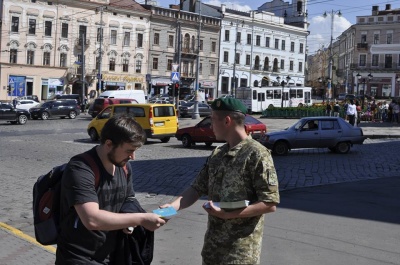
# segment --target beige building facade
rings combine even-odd
[[[0,90],[0,100],[8,100],[20,96],[37,95],[40,100],[45,100],[56,94],[79,94],[95,96],[99,91],[118,89],[138,89],[146,91],[146,77],[148,63],[150,12],[134,1],[126,0],[67,1],[63,0],[54,1],[24,0],[6,1],[2,1],[1,23]]]

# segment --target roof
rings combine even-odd
[[[137,11],[149,13],[149,11],[147,10],[138,3],[133,0],[110,0],[109,6],[114,7],[126,9],[133,11]]]

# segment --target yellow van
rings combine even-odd
[[[159,139],[164,143],[169,142],[170,137],[174,137],[176,132],[179,127],[179,123],[176,110],[173,104],[120,104],[116,105],[111,105],[103,109],[89,124],[87,128],[87,131],[92,141],[97,141],[101,135],[101,131],[104,125],[112,116],[120,114],[126,114],[133,115],[136,121],[141,125],[145,132],[147,138],[155,139]]]

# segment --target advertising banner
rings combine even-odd
[[[10,94],[9,92],[8,96],[13,96],[18,97],[27,95],[26,94],[26,77],[24,76],[14,76],[10,75],[8,84],[10,87]]]

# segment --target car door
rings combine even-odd
[[[207,117],[197,124],[192,135],[191,136],[194,142],[204,142],[215,141],[215,136],[211,127],[211,118],[209,117]]]
[[[1,119],[6,120],[15,120],[16,118],[16,112],[14,108],[10,105],[8,104],[2,104],[1,111],[1,115],[2,115]]]
[[[51,115],[52,116],[58,116],[62,114],[62,103],[60,101],[56,101],[50,106],[49,111]]]
[[[343,132],[343,131],[338,122],[336,118],[331,120],[324,120],[320,121],[320,147],[334,147],[340,140],[342,136]]]
[[[320,147],[320,127],[318,123],[318,120],[306,120],[304,124],[297,130],[295,132],[295,136],[292,142],[291,141],[292,147],[293,148],[316,148]],[[313,121],[316,126],[315,128],[310,128],[308,124]]]

